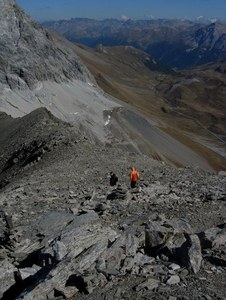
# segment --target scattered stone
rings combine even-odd
[[[202,253],[200,241],[197,235],[190,235],[189,238],[189,242],[191,245],[189,249],[188,250],[188,262],[186,262],[184,263],[188,265],[188,268],[196,274],[200,269],[202,261]]]
[[[136,286],[135,290],[139,292],[141,290],[145,289],[150,290],[154,290],[158,288],[160,282],[159,281],[159,280],[153,278],[149,278],[149,279],[145,281],[137,286]]]
[[[169,265],[169,268],[175,271],[175,270],[179,270],[181,268],[178,264],[172,263],[174,264]]]
[[[6,258],[5,260],[1,261],[0,262],[0,297],[2,300],[3,295],[9,288],[15,284],[15,278],[14,273],[18,271],[17,270],[14,265],[10,263]]]
[[[26,267],[28,268],[19,269],[18,271],[21,279],[23,280],[27,278],[36,274],[41,268],[42,267],[37,266],[33,266],[30,268]]]
[[[174,275],[170,276],[171,277],[167,280],[166,284],[171,285],[177,284],[180,283],[180,277],[177,275]]]

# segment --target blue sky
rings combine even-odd
[[[191,18],[193,19],[202,16],[209,18],[218,18],[226,20],[226,0],[110,0],[33,0],[16,0],[19,5],[30,15],[35,19],[40,21],[51,20],[68,19],[74,17],[84,17],[100,19],[109,18],[130,18],[137,19],[160,18]]]

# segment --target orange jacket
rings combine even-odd
[[[137,172],[135,168],[132,168],[131,172],[130,173],[130,180],[134,182],[135,182],[139,179],[139,175],[138,170]]]

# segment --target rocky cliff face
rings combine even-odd
[[[0,85],[7,86],[13,89],[17,88],[21,89],[35,87],[39,81],[48,80],[59,82],[74,78],[80,79],[86,81],[88,77],[88,73],[84,66],[74,52],[68,47],[58,41],[50,34],[39,25],[31,20],[19,7],[14,0],[1,0],[0,3]]]
[[[226,30],[225,25],[218,23],[213,23],[207,26],[204,26],[193,32],[190,32],[187,39],[185,43],[188,47],[186,50],[188,56],[191,55],[196,56],[198,64],[203,64],[210,61],[215,61],[226,56]]]
[[[19,117],[31,112],[37,108],[45,107],[59,118],[77,125],[77,128],[81,126],[85,127],[87,131],[96,131],[96,135],[103,139],[104,133],[104,122],[103,111],[117,105],[104,96],[102,91],[96,86],[93,78],[73,50],[73,46],[66,40],[54,34],[49,33],[23,12],[13,0],[8,1],[0,0],[0,85],[1,89],[0,96],[0,111],[4,112],[14,117]]]

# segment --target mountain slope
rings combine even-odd
[[[13,152],[20,149],[19,145],[21,137],[29,145],[29,141],[48,141],[49,150],[43,153],[40,160],[31,161],[16,174],[15,165],[20,163],[20,157],[15,161],[13,178],[10,183],[0,190],[0,296],[2,300],[15,299],[90,299],[123,298],[138,299],[167,299],[171,297],[197,299],[202,297],[222,300],[226,292],[225,283],[225,220],[226,209],[225,200],[225,172],[213,173],[190,167],[177,169],[137,153],[130,153],[116,147],[94,144],[52,116],[43,108],[15,121],[4,116],[11,124],[8,134],[17,128],[17,134],[12,134],[9,143],[14,145]],[[140,173],[140,180],[136,189],[130,189],[129,170],[131,165],[135,165]],[[113,187],[109,186],[109,173],[113,170],[119,176],[119,186]],[[24,136],[24,126],[29,125],[25,130],[31,134]],[[68,131],[70,140],[66,140]],[[1,175],[4,180],[5,170]]]
[[[180,113],[184,113],[189,117],[195,118],[204,124],[211,131],[215,134],[226,135],[226,103],[225,99],[226,95],[226,80],[224,72],[226,68],[226,62],[224,58],[216,63],[203,65],[183,72],[180,76],[165,81],[162,85],[160,84],[158,88],[166,98]]]
[[[22,16],[24,15],[14,2],[1,2],[1,11],[3,16],[7,16],[6,22],[3,26],[5,33],[0,36],[5,41],[5,35],[12,36],[7,47],[15,52],[11,57],[9,62],[17,64],[18,57],[31,59],[31,65],[25,63],[26,69],[33,72],[34,84],[29,85],[17,75],[17,67],[11,67],[11,74],[16,80],[16,85],[10,85],[3,78],[3,88],[0,100],[0,110],[14,117],[21,117],[40,107],[45,107],[57,117],[72,124],[76,131],[80,131],[93,141],[116,145],[126,151],[146,154],[155,158],[177,166],[191,165],[200,167],[208,170],[224,168],[220,160],[216,162],[214,154],[209,157],[208,152],[198,150],[189,143],[185,145],[177,137],[168,135],[165,129],[172,121],[172,115],[168,114],[166,119],[164,110],[165,100],[156,93],[155,85],[162,81],[168,74],[156,72],[156,68],[160,70],[163,66],[140,50],[140,52],[129,47],[122,60],[118,59],[115,66],[109,74],[114,74],[114,78],[107,75],[102,76],[100,71],[96,79],[99,83],[103,82],[114,89],[113,96],[123,99],[127,99],[128,105],[104,93],[96,84],[93,78],[78,58],[76,54],[76,47],[55,34],[51,34],[52,42],[47,38],[44,30],[35,25],[33,30],[33,23],[26,15],[24,22],[28,28],[21,36],[21,47],[18,43],[18,51],[14,51],[16,47],[13,43],[14,32],[20,32],[20,23],[12,22],[12,26],[19,26],[13,29],[6,23],[12,19],[16,20],[15,13]],[[36,70],[29,67],[37,60],[48,64],[46,68],[51,77],[37,77]],[[37,51],[33,59],[31,54],[34,50],[33,39],[26,41],[26,32],[35,34],[43,39],[39,49],[36,43]],[[56,57],[56,65],[53,71],[50,56],[45,57],[42,51],[46,43]],[[61,73],[64,67],[73,69],[68,73],[71,77],[67,78]],[[126,68],[129,73],[124,75],[121,71],[125,67],[126,57],[131,59]],[[114,52],[109,51],[104,58],[109,57],[111,63],[114,56]],[[144,82],[137,76],[144,67]],[[117,58],[119,58],[123,48],[115,48]],[[63,82],[57,82],[54,78],[57,73],[60,77]],[[2,58],[7,50],[2,48]],[[152,128],[147,136],[147,128]],[[103,53],[99,52],[101,62]],[[61,56],[63,48],[66,54]],[[114,95],[115,91],[119,91],[119,95]],[[128,104],[135,104],[135,108]],[[134,76],[132,82],[130,75]],[[84,70],[81,75],[79,70]],[[95,59],[95,55],[89,59]],[[23,58],[18,64],[22,64]],[[141,125],[137,127],[137,121]],[[154,121],[150,119],[153,115]],[[167,67],[165,71],[170,71]],[[139,107],[140,112],[136,112]],[[163,119],[159,119],[160,114]]]
[[[45,107],[58,117],[65,121],[69,121],[75,124],[79,128],[93,133],[101,140],[105,140],[105,135],[103,111],[119,105],[104,96],[102,91],[96,86],[93,78],[70,45],[70,43],[63,38],[59,38],[49,33],[36,23],[31,20],[17,5],[13,0],[8,1],[0,0],[0,83],[1,87],[0,98],[0,110],[14,117],[20,117],[39,107]]]
[[[198,165],[202,168],[212,170],[215,166],[200,155],[159,130],[149,118],[150,116],[143,117],[136,109],[119,101],[105,94],[96,84],[93,78],[80,61],[75,53],[75,46],[55,34],[51,34],[51,42],[45,31],[30,20],[18,7],[14,1],[7,2],[1,1],[0,5],[2,16],[6,16],[5,23],[2,18],[3,28],[5,33],[1,35],[1,39],[5,41],[5,35],[9,36],[8,48],[12,46],[13,54],[8,62],[15,63],[15,67],[11,66],[9,76],[2,72],[3,76],[2,83],[4,87],[1,92],[0,103],[0,110],[14,117],[21,117],[40,107],[45,107],[61,120],[69,122],[79,131],[95,142],[100,142],[111,144],[130,152],[143,153],[156,158],[178,166],[191,165]],[[147,72],[153,67],[161,66],[150,58],[146,59],[146,54],[141,53],[137,55],[141,59],[138,65],[145,66]],[[24,62],[25,69],[31,72],[32,84],[27,84],[18,73],[18,69],[23,63],[26,56],[29,63]],[[47,77],[43,76],[42,71],[39,78],[37,75],[37,70],[32,68],[36,61],[42,61],[43,57],[46,64]],[[145,127],[150,125],[153,130],[150,136],[144,136],[142,128],[136,129],[137,119]],[[22,24],[27,28],[21,34],[21,38],[18,45],[14,45],[15,33],[20,33],[20,16]],[[47,45],[56,61],[53,70],[51,57],[43,52]],[[39,46],[34,39],[26,39],[26,35],[30,36],[31,33],[35,33],[37,37],[42,39]],[[7,56],[6,48],[1,48],[2,57]],[[62,74],[64,66],[68,72],[68,79]],[[144,89],[140,85],[138,93],[143,94]],[[136,54],[132,49],[130,56],[136,58]],[[34,51],[34,44],[41,53]],[[157,104],[160,97],[154,97]],[[152,137],[153,133],[156,139],[154,144]],[[15,81],[5,80],[13,77]],[[149,111],[149,106],[142,111]],[[32,52],[36,53],[33,60]],[[112,81],[112,87],[114,87],[115,81]],[[10,23],[12,18],[13,29]],[[57,82],[57,77],[62,82]],[[147,98],[150,96],[145,91]],[[62,50],[66,54],[62,56]],[[158,72],[160,78],[163,76]],[[152,96],[156,92],[152,91]],[[132,112],[133,119],[130,118]]]
[[[75,47],[76,51],[86,64],[94,75],[99,85],[108,93],[123,100],[123,103],[128,103],[156,122],[157,126],[205,158],[215,168],[220,169],[225,168],[225,144],[222,139],[225,134],[226,127],[225,126],[225,81],[223,60],[217,64],[205,66],[185,72],[176,73],[162,72],[164,70],[154,59],[147,54],[132,47],[108,47],[100,46],[95,50],[90,49],[83,46]],[[162,147],[167,150],[167,144]],[[152,144],[154,147],[154,140],[152,137]],[[147,61],[153,63],[147,65]],[[161,72],[155,72],[158,68]],[[190,156],[187,154],[188,161]]]

